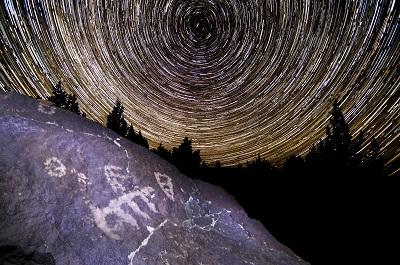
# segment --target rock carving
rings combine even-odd
[[[47,173],[51,176],[56,177],[61,177],[65,176],[66,172],[66,168],[64,164],[56,157],[49,157],[44,163],[45,169]]]
[[[158,183],[162,190],[165,194],[170,200],[174,201],[174,192],[173,187],[172,180],[168,175],[157,172],[154,172],[155,177]]]
[[[129,178],[129,176],[122,173],[122,168],[117,166],[111,165],[106,165],[104,168],[104,173],[107,179],[107,181],[111,186],[111,187],[115,192],[119,194],[125,192],[126,190],[123,184],[124,180],[128,178]]]
[[[111,238],[119,241],[121,238],[118,234],[122,229],[124,223],[134,227],[138,231],[139,227],[137,220],[130,213],[132,212],[136,215],[147,220],[151,220],[151,217],[143,210],[139,206],[133,199],[139,198],[148,208],[151,212],[158,213],[158,211],[155,204],[151,201],[154,190],[151,186],[140,188],[128,193],[124,194],[118,198],[110,200],[107,207],[102,208],[98,208],[91,205],[89,206],[93,214],[96,225],[107,235]],[[108,223],[106,219],[110,216],[114,216],[114,220],[113,224]],[[128,207],[129,211],[126,211]]]

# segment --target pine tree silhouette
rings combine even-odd
[[[360,167],[362,163],[364,158],[364,154],[359,151],[361,150],[363,143],[364,145],[365,139],[364,133],[365,132],[361,131],[360,132],[352,141],[350,155],[351,153],[350,160],[350,165],[354,168]]]
[[[272,164],[267,160],[264,157],[263,159],[259,153],[258,152],[256,159],[253,160],[247,163],[246,167],[246,171],[251,175],[256,176],[262,176],[266,175],[271,172],[271,171],[273,168]]]
[[[123,136],[124,138],[127,133],[127,123],[123,115],[124,111],[124,107],[118,98],[112,110],[107,117],[107,122],[106,126],[110,129],[122,136]]]
[[[337,101],[335,101],[331,112],[330,124],[326,129],[326,137],[315,146],[314,144],[305,158],[306,166],[313,174],[320,175],[322,171],[326,174],[334,175],[338,173],[354,174],[375,175],[384,174],[383,169],[383,163],[379,153],[379,145],[376,140],[371,141],[370,148],[366,151],[362,151],[366,138],[362,130],[354,139],[350,133],[349,127],[345,120]]]
[[[288,157],[283,165],[282,169],[285,174],[290,175],[300,174],[300,172],[302,172],[304,168],[304,159],[300,156],[296,155],[292,155]]]
[[[54,103],[56,107],[58,107],[66,109],[68,105],[68,94],[62,89],[61,85],[61,81],[60,81],[54,86],[53,87],[52,96],[48,97],[48,100]]]
[[[74,94],[72,95],[68,95],[67,100],[67,109],[70,111],[83,116],[87,116],[85,114],[81,112],[78,104],[76,95]]]
[[[141,130],[139,130],[138,137],[138,144],[141,145],[146,148],[149,149],[149,145],[147,139],[142,135]]]
[[[380,146],[378,142],[375,138],[373,138],[367,151],[365,156],[363,158],[363,166],[373,174],[378,175],[382,175],[384,170],[384,165],[383,160],[380,154]]]
[[[346,163],[350,161],[352,144],[352,138],[350,134],[349,128],[347,124],[340,108],[339,103],[335,100],[331,114],[330,123],[331,127],[327,129],[327,136],[325,142],[325,147],[329,157],[333,160],[331,161],[337,163],[342,164]]]
[[[192,151],[192,141],[187,137],[185,137],[182,142],[178,148],[173,148],[172,154],[172,158],[173,162],[178,168],[182,173],[190,175],[191,174],[195,173],[195,170],[199,168],[201,163],[200,150]]]
[[[168,150],[160,143],[158,147],[155,151],[156,155],[157,154],[164,159],[168,161],[172,162],[172,155],[171,151]]]
[[[133,124],[131,124],[128,130],[128,132],[126,136],[126,138],[137,144],[138,144],[148,149],[149,149],[149,145],[147,140],[142,134],[140,129],[138,135],[135,131],[132,125]]]
[[[138,141],[138,136],[135,131],[132,125],[132,123],[128,129],[128,131],[126,137],[126,138],[132,141],[133,142],[137,143]]]
[[[52,96],[48,97],[48,100],[54,103],[55,105],[56,106],[86,117],[86,114],[80,111],[79,104],[78,104],[76,95],[74,94],[71,95],[67,93],[62,89],[61,85],[61,81],[60,81],[54,86],[53,87]]]
[[[308,165],[313,166],[317,164],[318,163],[319,155],[318,150],[317,152],[317,148],[314,143],[306,155],[305,160]]]

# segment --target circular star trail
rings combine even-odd
[[[400,152],[399,147],[400,91],[399,63],[400,53],[400,1],[334,0],[317,1],[305,0],[292,1],[254,0],[140,0],[85,0],[5,0],[0,3],[0,84],[2,90],[15,90],[28,95],[45,97],[50,95],[52,85],[61,80],[66,91],[76,93],[81,107],[92,119],[103,123],[118,97],[126,108],[126,118],[149,139],[153,147],[161,143],[168,147],[177,146],[185,135],[193,139],[193,146],[200,149],[202,157],[207,161],[220,160],[224,166],[253,159],[258,153],[277,164],[291,154],[303,154],[324,135],[333,101],[338,98],[353,135],[363,129],[370,140],[374,136],[380,141],[386,162],[393,172],[399,169]]]

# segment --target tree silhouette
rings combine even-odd
[[[363,131],[359,131],[361,132],[352,140],[350,156],[350,163],[351,167],[355,168],[360,167],[363,162],[364,156],[365,155],[359,151],[361,150],[363,143],[364,145],[365,139],[364,133]]]
[[[296,155],[292,155],[288,157],[285,162],[282,169],[285,175],[291,175],[300,174],[304,169],[304,159],[300,156]]]
[[[367,174],[372,175],[383,174],[383,164],[382,160],[379,156],[379,145],[376,140],[371,141],[370,148],[366,151],[362,151],[366,138],[362,130],[354,139],[350,133],[349,127],[345,120],[337,101],[335,101],[331,113],[330,124],[326,129],[326,137],[317,144],[312,146],[309,152],[305,157],[306,167],[315,174],[319,174],[323,173],[333,175],[339,172],[349,174]],[[292,168],[291,165],[286,167]]]
[[[81,113],[77,100],[77,98],[75,94],[71,95],[68,95],[67,99],[67,103],[68,109],[69,110],[72,112],[77,113],[77,114],[85,116],[85,115]]]
[[[164,159],[170,162],[172,162],[172,155],[171,151],[168,150],[160,143],[158,147],[155,151],[156,155],[157,154]]]
[[[142,146],[148,149],[149,149],[149,145],[147,140],[142,134],[140,130],[139,129],[138,137],[138,141],[137,143]]]
[[[273,166],[272,165],[269,161],[264,158],[263,159],[259,153],[258,152],[256,159],[253,160],[249,162],[247,162],[246,169],[247,173],[254,176],[263,176],[267,175],[273,170]]]
[[[54,86],[53,87],[52,93],[53,95],[49,97],[48,96],[48,100],[54,103],[56,107],[58,107],[66,109],[68,105],[68,94],[62,89],[61,85],[61,81],[60,81]]]
[[[190,175],[191,174],[196,172],[194,171],[200,167],[201,160],[200,155],[200,150],[192,151],[192,141],[187,138],[189,137],[185,137],[182,142],[178,148],[174,147],[172,153],[172,158],[173,162],[178,168],[182,173]]]
[[[110,129],[122,136],[123,136],[124,138],[127,133],[127,123],[123,115],[124,111],[124,107],[118,98],[112,110],[107,117],[107,122],[106,126]]]
[[[132,125],[132,123],[128,129],[126,137],[127,139],[132,141],[133,142],[137,143],[138,139],[138,136],[135,131]]]
[[[306,154],[305,159],[306,164],[313,166],[317,164],[319,159],[319,153],[315,144],[314,143],[310,149],[310,151]]]
[[[350,159],[352,155],[352,138],[350,134],[349,128],[341,111],[340,106],[337,100],[335,100],[331,114],[330,123],[330,127],[327,128],[326,132],[327,136],[325,142],[325,152],[327,152],[327,155],[331,161],[336,164],[343,165],[350,162]]]
[[[382,175],[382,174],[384,170],[384,165],[382,157],[380,155],[380,147],[378,141],[374,138],[373,138],[370,144],[365,156],[363,158],[362,162],[362,166],[368,170],[371,174],[378,175]]]
[[[61,86],[61,81],[60,81],[54,86],[53,87],[52,96],[48,97],[48,100],[54,103],[56,107],[59,107],[75,113],[83,116],[86,117],[86,114],[80,111],[79,104],[78,104],[76,95],[74,94],[69,94],[64,91]]]
[[[145,147],[145,148],[149,149],[149,145],[147,140],[141,133],[141,131],[138,132],[140,133],[136,133],[132,125],[133,124],[131,124],[128,130],[126,137],[128,139],[135,143]]]

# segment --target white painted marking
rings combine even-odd
[[[122,168],[117,166],[111,165],[106,165],[104,168],[104,172],[106,176],[107,180],[107,181],[111,186],[112,189],[117,193],[122,193],[126,191],[125,187],[123,185],[123,181],[129,177],[129,176],[122,173]]]
[[[131,209],[134,214],[139,216],[147,220],[151,219],[149,215],[140,208],[138,204],[134,200],[136,197],[142,200],[152,212],[158,213],[158,211],[155,204],[150,201],[151,195],[155,190],[151,187],[147,186],[129,193],[124,194],[116,199],[111,200],[105,208],[99,208],[89,205],[89,209],[90,208],[94,217],[94,220],[97,226],[108,236],[113,239],[117,240],[121,240],[121,238],[117,233],[121,231],[124,223],[128,224],[132,226],[137,230],[140,229],[136,219],[131,214],[126,212],[123,207],[127,207]],[[106,219],[108,215],[113,215],[115,219],[114,225],[109,224]]]
[[[47,121],[46,124],[51,125],[57,126],[59,125],[55,122]]]
[[[56,177],[61,177],[65,176],[66,172],[66,168],[64,164],[56,157],[50,157],[49,159],[48,157],[44,163],[44,164],[46,172],[51,176]]]
[[[88,184],[87,180],[88,182],[88,179],[84,173],[79,172],[77,175],[78,177],[78,182],[82,184],[86,185]]]
[[[124,150],[126,155],[127,161],[127,163],[126,170],[128,174],[130,173],[129,166],[130,168],[130,163],[129,159],[130,159],[128,152],[125,148]]]
[[[112,141],[114,142],[113,143],[119,147],[120,149],[122,147],[120,143],[119,143],[117,139]]]
[[[157,172],[154,172],[155,177],[159,185],[168,198],[172,200],[172,201],[176,200],[174,198],[174,194],[172,180],[168,175]]]
[[[103,132],[103,137],[106,139],[113,141],[113,139],[109,136]]]

